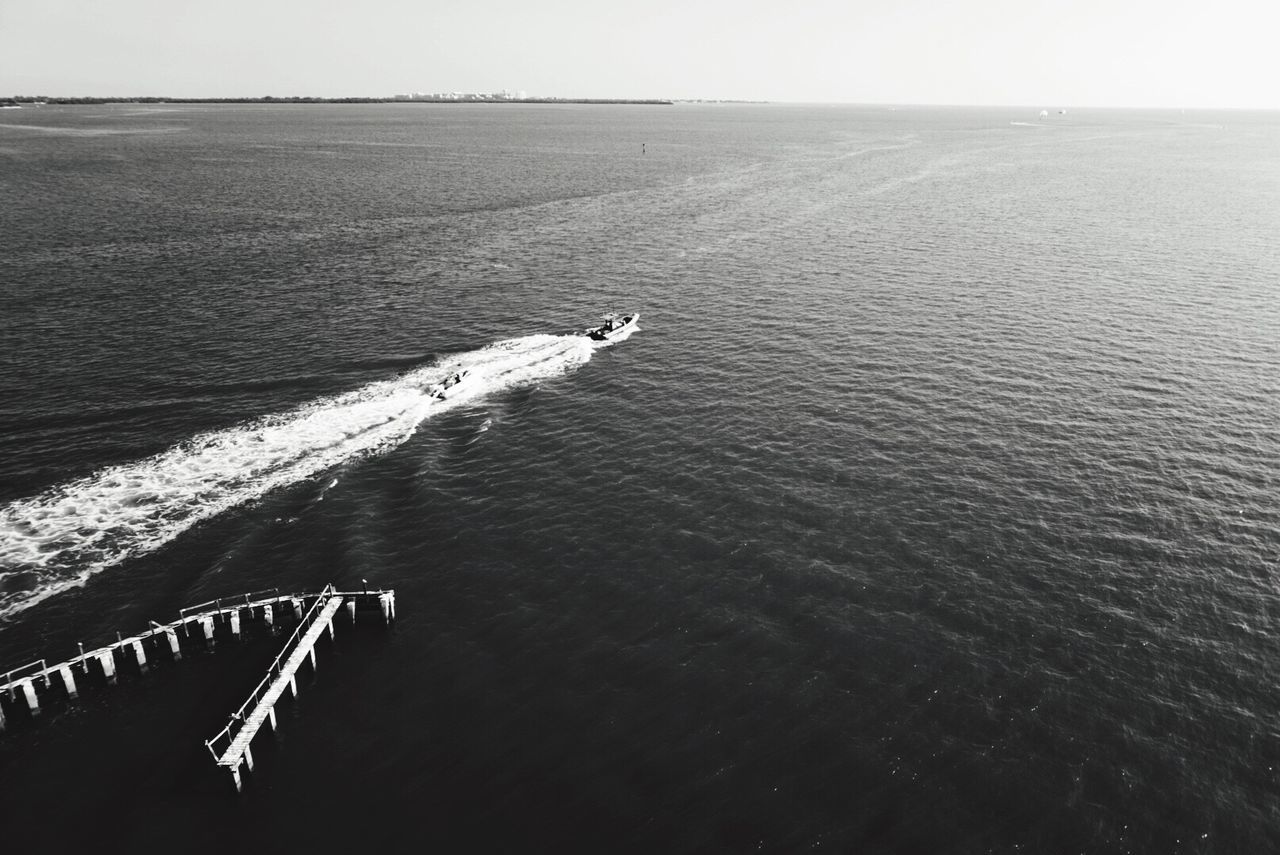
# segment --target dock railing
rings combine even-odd
[[[9,689],[12,683],[25,677],[33,677],[42,676],[47,667],[45,659],[40,659],[9,671],[0,676],[0,688]]]
[[[215,760],[219,760],[224,752],[231,744],[244,722],[246,712],[258,704],[267,689],[282,672],[282,665],[292,654],[302,636],[313,623],[328,599],[336,594],[334,586],[330,583],[323,590],[295,628],[292,634],[275,658],[264,677],[237,711],[232,714],[226,726],[215,736],[205,741],[206,746]],[[225,738],[225,744],[219,746]]]
[[[288,599],[280,596],[278,587],[255,592],[246,593],[236,598],[220,598],[180,609],[179,613],[182,618],[187,617],[188,613],[208,611],[208,607],[213,607],[213,611],[220,611],[231,608],[239,608],[261,600],[271,600]]]

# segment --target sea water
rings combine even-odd
[[[395,587],[400,621],[389,631],[361,627],[327,647],[237,800],[203,748],[275,655],[267,640],[156,668],[0,735],[0,810],[11,842],[62,848],[110,839],[113,846],[392,846],[464,851],[1260,852],[1280,846],[1280,723],[1276,711],[1280,346],[1280,122],[1274,114],[951,108],[766,105],[404,105],[44,107],[0,118],[0,335],[0,663],[59,658],[173,617],[182,605],[264,588]],[[642,312],[639,332],[604,348],[574,334],[611,310]],[[478,381],[444,403],[425,390],[459,367]]]

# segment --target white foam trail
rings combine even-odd
[[[337,397],[320,399],[289,413],[268,416],[247,424],[198,436],[149,459],[107,468],[0,509],[0,585],[16,574],[35,574],[18,580],[20,590],[0,591],[0,618],[18,612],[133,556],[155,550],[195,524],[286,485],[296,483],[347,460],[384,451],[403,443],[423,420],[481,396],[557,376],[590,360],[593,342],[580,336],[535,335],[501,342]],[[430,397],[424,391],[458,369],[470,369],[466,385],[444,402]]]

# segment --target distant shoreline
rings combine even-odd
[[[667,99],[603,99],[581,98],[423,98],[367,97],[326,98],[309,96],[212,98],[144,97],[71,97],[15,96],[0,101],[10,104],[91,105],[108,104],[316,104],[413,104],[421,103],[444,104],[573,104],[674,105],[675,101]]]

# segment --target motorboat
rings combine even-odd
[[[469,370],[463,370],[452,373],[441,382],[431,387],[428,391],[428,396],[443,400],[451,396],[457,391],[459,386],[469,375]]]
[[[621,314],[611,313],[604,316],[605,323],[598,328],[587,330],[585,334],[590,338],[597,341],[606,341],[616,339],[634,330],[639,317],[638,313]]]

